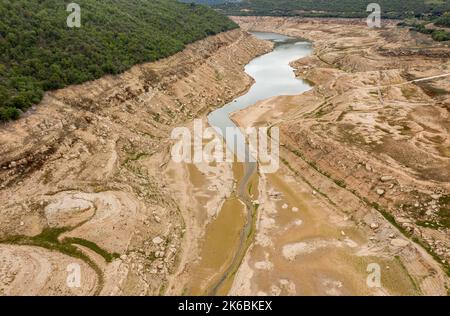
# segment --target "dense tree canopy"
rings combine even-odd
[[[336,17],[367,17],[366,9],[369,3],[377,3],[381,6],[382,12],[384,17],[393,18],[400,18],[429,15],[440,16],[442,13],[450,10],[450,0],[379,0],[375,1],[371,0],[243,0],[238,2],[234,1],[225,1],[225,3],[215,3],[219,0],[205,0],[210,2],[228,14],[245,15],[288,15],[311,16]],[[193,2],[200,1],[206,2],[204,0],[192,0]]]
[[[69,28],[65,22],[70,13],[66,11],[67,4],[73,1],[49,0],[0,0],[0,121],[17,118],[21,111],[40,101],[45,91],[83,82],[98,78],[103,75],[120,73],[135,64],[159,59],[180,51],[189,43],[208,36],[237,27],[231,20],[206,7],[192,4],[185,4],[172,0],[76,0],[81,8],[81,28]]]

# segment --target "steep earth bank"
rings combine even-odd
[[[14,294],[65,295],[86,294],[119,295],[123,294],[148,295],[170,293],[168,275],[184,268],[191,255],[195,254],[195,244],[210,213],[223,202],[224,192],[233,186],[232,176],[227,178],[221,174],[199,173],[193,185],[187,175],[188,165],[173,166],[169,151],[172,144],[170,134],[173,128],[190,124],[193,118],[204,116],[212,107],[219,106],[243,92],[252,81],[243,71],[243,66],[256,56],[269,50],[272,45],[257,40],[245,32],[234,30],[191,44],[182,52],[161,61],[137,66],[119,76],[109,76],[85,84],[47,93],[43,101],[17,121],[0,127],[0,242],[0,294]],[[191,193],[197,186],[209,193],[210,206],[196,209],[197,197]],[[79,265],[81,273],[80,288],[67,287],[67,276],[73,276],[71,262]],[[202,186],[209,181],[218,183],[208,190]],[[225,165],[222,172],[230,171]]]

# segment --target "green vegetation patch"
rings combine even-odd
[[[0,240],[0,243],[6,244],[23,245],[39,247],[47,249],[52,251],[56,251],[74,258],[77,258],[85,262],[94,270],[98,277],[99,283],[96,292],[98,295],[103,285],[103,272],[95,262],[78,248],[75,244],[83,246],[92,250],[104,258],[106,262],[110,262],[114,259],[119,257],[119,254],[115,253],[110,253],[103,249],[93,242],[81,238],[71,237],[60,240],[60,235],[73,229],[66,227],[64,228],[46,228],[38,235],[32,237],[21,235],[10,236]]]
[[[446,12],[448,13],[446,13],[437,19],[436,18],[435,25],[440,26],[446,27],[450,27],[450,13]]]
[[[379,4],[382,10],[382,16],[386,18],[402,19],[408,17],[439,16],[450,10],[450,5],[449,1],[436,2],[436,1],[431,2],[427,0],[379,0],[377,1],[367,0],[268,0],[244,0],[239,2],[219,3],[216,7],[221,9],[228,14],[245,15],[263,15],[294,16],[325,17],[365,18],[368,16],[367,9],[368,4],[375,2]],[[216,1],[209,0],[214,6]],[[196,2],[205,0],[196,0]]]
[[[51,0],[1,0],[0,5],[0,122],[18,118],[20,113],[41,100],[45,91],[61,88],[73,84],[78,84],[98,78],[106,74],[115,74],[125,71],[135,64],[157,60],[171,55],[184,49],[187,44],[212,35],[235,28],[236,24],[226,17],[205,6],[181,3],[174,0],[101,0],[78,0],[81,10],[81,28],[68,28],[67,19],[70,13],[65,10],[71,1]]]

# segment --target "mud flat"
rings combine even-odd
[[[282,166],[277,173],[259,179],[260,203],[256,241],[249,251],[233,283],[230,294],[291,295],[375,295],[448,295],[449,278],[447,274],[449,250],[447,217],[449,186],[446,177],[449,159],[439,151],[437,143],[422,141],[423,133],[433,133],[442,145],[449,140],[448,81],[445,77],[436,77],[425,85],[407,81],[445,74],[449,64],[446,45],[438,46],[424,37],[416,37],[404,30],[387,26],[380,30],[371,30],[355,21],[239,17],[235,19],[244,29],[279,33],[308,39],[314,42],[314,55],[292,63],[298,76],[315,84],[314,89],[299,96],[284,96],[268,99],[235,114],[232,118],[243,128],[250,126],[278,126],[281,131],[281,154]],[[367,285],[368,269],[374,263],[381,268],[381,287],[372,288]],[[426,160],[434,166],[426,170],[420,162]],[[401,50],[406,57],[391,58]],[[404,52],[414,45],[420,45],[420,49]],[[416,112],[432,114],[419,118]]]

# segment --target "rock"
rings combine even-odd
[[[365,165],[366,170],[368,171],[372,171],[372,167],[367,163]]]
[[[376,223],[371,223],[370,226],[372,229],[376,229],[380,226]]]
[[[402,227],[407,228],[412,228],[413,226],[411,223],[407,222],[403,222],[401,225]]]
[[[293,207],[292,210],[292,212],[297,212],[300,210],[296,207]]]
[[[403,239],[395,238],[397,239],[392,239],[391,242],[390,242],[392,246],[397,247],[404,247],[408,245],[409,243],[409,241]]]
[[[391,176],[383,176],[379,179],[383,182],[388,182],[393,180],[394,178]]]
[[[127,255],[124,254],[120,256],[120,259],[123,261],[127,260]]]
[[[155,215],[154,214],[154,218],[155,222],[160,223],[161,223],[161,218],[159,216]]]
[[[399,217],[395,218],[396,221],[397,222],[401,224],[405,223],[409,223],[411,222],[410,219],[403,217]]]
[[[287,205],[286,203],[282,205],[282,209],[287,209],[288,207],[288,203]]]
[[[159,245],[160,244],[164,241],[161,237],[158,236],[154,238],[153,237],[152,241],[155,245]]]
[[[395,237],[395,235],[396,234],[393,233],[389,234],[389,238],[391,238],[391,239]]]
[[[376,193],[380,196],[384,195],[385,191],[382,189],[378,189],[377,188]]]
[[[15,168],[17,166],[17,162],[13,161],[9,164],[10,169],[11,168]]]

